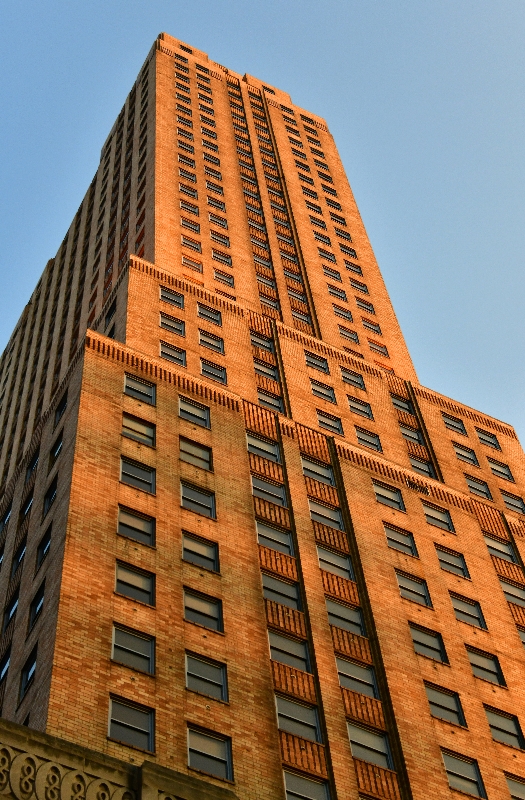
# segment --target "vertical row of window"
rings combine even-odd
[[[281,380],[276,356],[274,339],[255,331],[250,331],[250,336],[254,361],[255,374],[273,382],[273,385],[266,383],[264,388],[259,386],[257,391],[258,395],[258,401],[260,405],[272,411],[276,411],[280,413],[284,413],[284,406],[282,396],[282,391],[280,385]],[[268,387],[271,387],[275,391],[270,391]]]

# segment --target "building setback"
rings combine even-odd
[[[465,795],[501,800],[525,798],[525,572],[525,480],[523,452],[512,427],[420,385],[327,123],[294,104],[288,94],[249,75],[240,76],[167,34],[159,35],[101,151],[100,166],[55,258],[49,261],[0,361],[0,601],[3,607],[0,640],[0,790],[21,800],[76,800],[148,798],[196,800],[441,800]]]

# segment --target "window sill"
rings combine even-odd
[[[202,775],[213,778],[217,780],[231,785],[235,785],[235,781],[227,778],[223,778],[212,773],[209,773],[205,771],[192,767],[188,765],[188,770],[197,774]]]
[[[150,750],[136,746],[121,740],[119,740],[110,736],[107,736],[107,741],[116,743],[124,746],[139,752],[146,753],[150,755],[156,755],[156,752],[154,750]]]
[[[185,688],[187,692],[191,693],[203,698],[217,702],[223,705],[229,706],[230,704],[229,700],[223,700],[206,694],[190,688],[186,686]]]
[[[150,496],[154,497],[156,496],[156,492],[152,492],[133,485],[134,484],[127,483],[120,479],[119,482],[120,485],[128,487],[132,490],[138,491],[149,495]]]
[[[148,444],[148,443],[137,438],[127,434],[123,432],[121,432],[121,437],[135,442],[140,445],[147,447],[151,450],[156,450],[156,445]]]
[[[115,664],[115,665],[123,667],[139,674],[153,678],[157,677],[155,673],[151,673],[118,661],[111,657],[109,660],[111,664]]]
[[[191,620],[184,618],[184,622],[190,625],[192,625],[204,631],[217,635],[225,637],[225,632],[216,630],[205,626],[200,623],[195,622]]]
[[[121,533],[117,531],[116,535],[121,538],[147,548],[153,550],[157,550],[156,545],[147,544],[131,537]]]
[[[116,591],[114,591],[114,595],[125,599],[131,602],[136,603],[147,608],[152,608],[150,609],[156,610],[156,606],[137,599]]]
[[[210,574],[215,575],[221,577],[220,571],[214,570],[210,568],[197,564],[184,558],[181,558],[183,564],[188,564],[197,569],[202,570]]]

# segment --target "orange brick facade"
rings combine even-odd
[[[0,362],[0,449],[3,495],[0,505],[2,631],[0,639],[0,690],[3,718],[135,766],[151,761],[183,781],[170,797],[236,797],[240,800],[438,800],[468,795],[500,800],[525,797],[525,700],[521,681],[525,670],[525,481],[522,450],[512,427],[420,386],[331,135],[324,120],[294,105],[289,95],[250,76],[239,76],[164,33],[154,45],[101,153],[101,165],[56,258],[49,262]]]

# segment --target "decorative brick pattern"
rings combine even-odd
[[[354,658],[368,664],[372,664],[373,662],[368,639],[353,633],[331,625],[331,630],[334,648],[337,653]]]
[[[326,778],[328,775],[326,761],[325,749],[323,745],[315,742],[310,741],[281,730],[279,733],[283,763],[287,766],[297,769],[316,776]]]
[[[339,506],[339,500],[337,492],[335,488],[314,479],[308,476],[305,476],[305,482],[307,494],[312,497],[319,499],[322,501],[334,506]]]
[[[289,608],[266,598],[265,602],[268,625],[275,628],[294,634],[302,638],[306,638],[306,625],[305,618],[303,613],[294,609]]]
[[[329,595],[356,605],[359,605],[359,597],[356,583],[350,580],[334,574],[325,570],[321,570],[324,591]]]
[[[374,727],[382,730],[386,729],[381,701],[371,697],[352,691],[345,687],[341,687],[342,696],[346,714],[348,718]]]
[[[261,498],[253,496],[254,509],[256,517],[263,519],[276,524],[282,527],[290,528],[290,517],[288,509],[282,507],[269,502]]]
[[[396,773],[367,762],[358,759],[354,759],[354,763],[356,771],[359,789],[376,798],[385,798],[385,800],[401,800],[401,798]]]
[[[285,554],[259,544],[259,556],[261,569],[274,572],[292,580],[297,580],[297,570],[296,559]]]
[[[313,522],[314,534],[317,542],[328,545],[345,553],[349,553],[349,547],[346,533],[314,521]]]
[[[271,660],[272,676],[275,690],[284,694],[287,694],[310,703],[315,704],[317,700],[313,675],[300,670],[298,670],[280,662]]]

